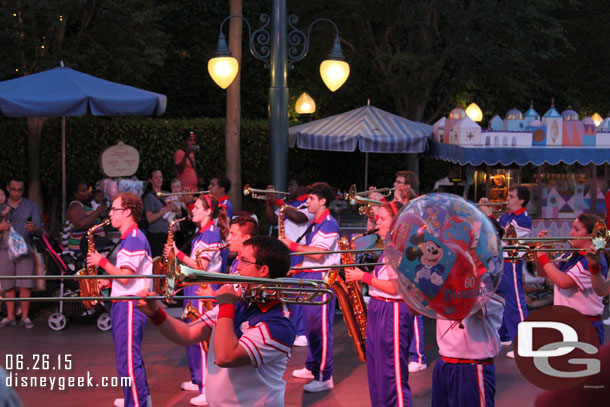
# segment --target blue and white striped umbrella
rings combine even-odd
[[[291,147],[295,146],[305,149],[352,152],[358,147],[361,152],[392,153],[420,153],[425,150],[428,138],[432,135],[432,125],[412,121],[371,106],[365,106],[344,113],[289,128],[289,143]]]

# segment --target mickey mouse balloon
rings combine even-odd
[[[475,205],[456,195],[435,193],[422,196],[408,203],[395,218],[385,242],[385,255],[393,270],[392,281],[398,293],[407,304],[427,317],[461,320],[479,310],[490,298],[498,286],[502,273],[502,259],[501,242],[491,221]]]

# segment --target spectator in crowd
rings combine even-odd
[[[25,243],[25,250],[14,250],[8,247],[8,242],[4,242],[4,247],[0,248],[0,275],[11,276],[30,276],[34,274],[34,261],[32,233],[44,231],[41,222],[37,205],[32,201],[23,197],[25,186],[24,180],[14,176],[9,179],[7,187],[9,194],[7,202],[10,209],[5,219],[0,222],[0,232],[13,230],[15,234],[23,239]],[[21,298],[29,298],[31,294],[31,289],[34,285],[34,280],[2,280],[0,286],[4,292],[4,298],[15,298],[17,287]],[[15,302],[7,302],[7,312],[8,316],[0,321],[0,328],[16,325]],[[29,317],[29,301],[21,301],[22,313],[21,325],[27,328],[34,328],[33,324]],[[10,250],[17,254],[9,257]]]
[[[176,176],[182,183],[183,188],[188,188],[192,191],[196,191],[201,181],[197,176],[196,171],[196,162],[194,153],[199,151],[199,146],[196,145],[195,134],[193,131],[186,131],[183,135],[182,140],[183,144],[182,148],[177,150],[174,154],[174,163],[176,170]]]

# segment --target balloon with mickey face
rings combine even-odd
[[[502,272],[502,254],[500,240],[492,223],[476,206],[460,197],[449,194],[429,194],[415,199],[405,206],[395,218],[385,241],[385,255],[393,270],[392,281],[399,294],[406,303],[424,315],[434,318],[461,320],[475,312],[487,302],[499,284]]]

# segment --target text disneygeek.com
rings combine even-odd
[[[89,370],[84,375],[56,375],[56,373],[65,372],[72,370],[72,354],[53,355],[49,354],[5,354],[4,367],[7,372],[4,384],[10,388],[43,388],[62,391],[69,388],[122,387],[131,387],[132,377],[94,377]],[[33,375],[29,373],[37,373],[54,371],[54,374],[46,376]]]

